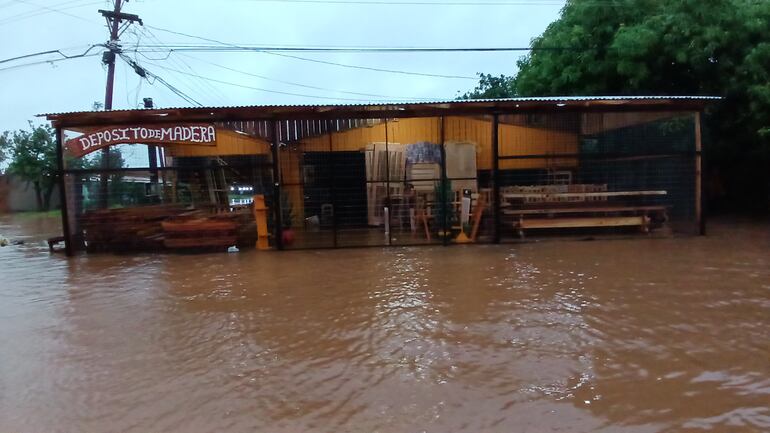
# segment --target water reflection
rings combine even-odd
[[[30,222],[2,217],[0,225],[3,235],[27,239],[25,245],[0,249],[0,348],[0,431],[273,431],[452,431],[456,432],[565,431],[765,431],[769,429],[770,347],[766,334],[770,301],[767,225],[715,226],[715,235],[705,238],[550,243],[510,246],[475,246],[199,255],[84,256],[71,260],[48,254],[43,239],[57,228],[41,221]]]

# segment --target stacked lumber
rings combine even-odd
[[[86,211],[81,220],[88,252],[105,251],[154,250],[163,248],[163,228],[161,224],[163,220],[183,214],[188,211],[184,205],[154,205],[134,208],[104,209]]]
[[[510,223],[517,234],[523,238],[525,229],[567,229],[617,227],[639,227],[643,233],[661,227],[667,219],[667,206],[643,204],[642,197],[658,197],[668,195],[666,190],[657,190],[608,191],[607,184],[569,184],[567,185],[550,185],[514,186],[504,188],[501,195],[502,214],[506,224]]]
[[[601,197],[581,196],[580,194],[586,193],[607,192],[607,184],[559,184],[557,185],[524,185],[503,187],[501,191],[503,195],[510,194],[519,194],[526,195],[531,194],[531,196],[522,197],[520,201],[525,204],[540,203],[551,203],[597,201],[606,201],[606,197]],[[572,194],[566,196],[563,194]]]
[[[238,244],[239,214],[224,214],[209,217],[191,216],[183,216],[172,218],[162,222],[163,234],[163,244],[166,248],[177,249],[225,249]]]

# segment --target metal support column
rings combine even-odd
[[[439,190],[443,196],[439,201],[443,210],[442,231],[443,229],[442,244],[445,246],[449,244],[450,237],[449,216],[449,212],[454,210],[452,201],[446,204],[448,181],[447,177],[446,162],[445,135],[445,116],[440,116],[440,147],[441,163],[440,167],[441,171],[441,178]]]
[[[703,212],[703,201],[704,196],[703,191],[703,172],[702,149],[702,135],[701,112],[696,112],[695,115],[695,196],[695,206],[696,218],[700,235],[705,235],[706,231],[705,218]]]
[[[387,117],[384,119],[385,131],[385,149],[386,153],[385,157],[386,163],[386,200],[388,212],[383,212],[383,225],[387,232],[387,244],[389,247],[392,243],[391,229],[390,224],[391,220],[390,216],[393,211],[391,201],[390,178],[391,167],[390,166],[389,138],[388,127],[388,122]]]
[[[273,120],[270,122],[272,133],[272,141],[271,148],[273,164],[272,170],[273,184],[273,202],[274,218],[273,234],[275,245],[277,250],[283,250],[282,227],[283,223],[282,218],[282,202],[280,154],[279,150],[280,142],[280,129],[277,121]]]
[[[330,177],[329,181],[330,197],[332,204],[332,223],[333,247],[337,249],[338,243],[338,232],[337,207],[335,178],[336,174],[336,159],[334,155],[332,127],[332,120],[327,119],[325,122],[327,131],[329,138]]]
[[[492,161],[493,171],[492,175],[493,189],[492,193],[493,219],[494,243],[499,244],[501,239],[500,226],[501,222],[500,215],[501,211],[500,200],[500,183],[498,134],[499,132],[499,115],[494,113],[492,124],[492,134],[491,138],[492,154]]]
[[[59,181],[61,214],[62,218],[62,226],[65,245],[65,252],[67,256],[72,256],[74,251],[70,228],[65,180],[65,171],[63,154],[62,133],[61,128],[57,127],[55,131],[56,137],[56,151]]]

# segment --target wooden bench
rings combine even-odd
[[[616,191],[594,192],[570,192],[548,193],[536,193],[524,192],[506,193],[502,194],[502,198],[507,200],[514,199],[535,199],[539,201],[548,201],[549,199],[568,198],[582,199],[597,198],[623,197],[636,196],[660,196],[667,195],[667,191],[663,190],[639,190],[637,191]]]
[[[568,214],[603,213],[626,213],[630,212],[641,213],[658,213],[665,214],[666,210],[666,206],[635,206],[612,205],[610,206],[578,206],[525,208],[517,209],[505,209],[501,212],[505,215],[521,216],[526,215],[545,215]]]
[[[513,227],[522,238],[526,229],[554,229],[567,228],[638,227],[644,232],[657,227],[667,220],[666,207],[657,205],[638,205],[607,201],[608,198],[625,198],[658,196],[667,195],[666,191],[654,190],[656,191],[604,191],[582,192],[536,192],[522,191],[503,193],[502,198],[507,202],[502,211],[503,215],[513,219]]]
[[[569,207],[522,209],[515,210],[507,209],[502,213],[518,218],[514,221],[514,228],[519,230],[537,228],[561,228],[639,226],[646,231],[654,225],[659,225],[667,220],[666,206],[591,206],[581,207],[571,206]]]
[[[543,218],[523,219],[513,225],[520,230],[529,229],[562,228],[608,227],[637,226],[646,231],[650,221],[649,217],[642,215],[638,216],[623,216],[585,217],[563,218]]]

